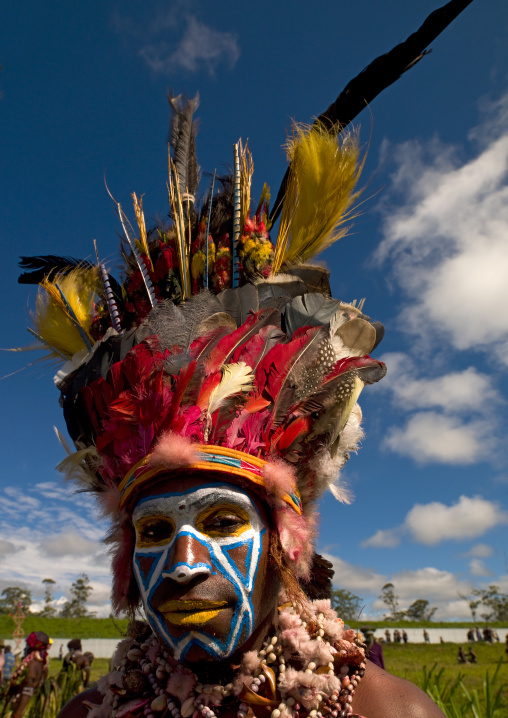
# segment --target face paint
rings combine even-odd
[[[176,658],[182,658],[198,646],[209,658],[223,658],[230,655],[250,637],[259,620],[252,598],[262,554],[264,549],[263,567],[266,567],[268,535],[265,524],[251,498],[243,490],[228,484],[217,484],[154,496],[147,496],[138,503],[133,513],[133,522],[136,532],[136,546],[133,559],[134,570],[148,621],[153,629],[171,648]]]

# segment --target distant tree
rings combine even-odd
[[[399,603],[399,598],[396,594],[394,584],[390,582],[382,587],[379,597],[389,610],[389,614],[385,614],[385,618],[388,620],[396,620],[400,618],[401,613],[398,609]]]
[[[461,598],[467,602],[471,613],[473,622],[477,622],[477,612],[478,608],[482,602],[482,598],[478,598],[477,594],[474,593],[476,589],[473,589],[473,594],[472,596],[465,594],[459,592],[458,594],[460,598]]]
[[[433,616],[437,609],[437,607],[429,608],[429,601],[422,599],[416,599],[409,607],[406,611],[402,612],[407,620],[418,621],[431,621]]]
[[[331,597],[332,606],[337,612],[340,617],[346,622],[350,622],[358,619],[359,615],[364,604],[364,600],[346,589],[337,589],[332,592],[332,599]]]
[[[473,589],[472,594],[478,597],[481,603],[487,610],[480,615],[485,621],[500,622],[508,621],[508,595],[500,592],[499,586],[492,584],[486,589]]]
[[[72,584],[70,589],[71,599],[65,603],[60,613],[60,617],[73,618],[95,615],[92,613],[88,612],[86,606],[89,596],[93,589],[90,585],[88,576],[82,573],[79,578]]]
[[[29,613],[32,600],[31,591],[15,586],[13,587],[8,587],[2,590],[0,602],[0,613],[3,614],[15,613],[18,608],[19,604],[21,604],[22,609],[25,614]]]
[[[43,610],[38,614],[42,617],[50,618],[55,616],[56,612],[55,608],[51,604],[53,599],[52,590],[52,586],[55,585],[55,581],[51,578],[46,578],[41,581],[45,587],[45,594],[44,598],[45,604]]]

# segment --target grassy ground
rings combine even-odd
[[[494,674],[499,660],[503,660],[496,683],[496,689],[502,687],[501,693],[502,699],[500,716],[508,716],[508,663],[506,657],[504,644],[486,644],[480,643],[464,644],[465,649],[471,644],[478,659],[478,664],[458,664],[457,659],[458,645],[453,643],[435,644],[393,644],[383,644],[384,657],[387,670],[394,674],[407,679],[421,686],[423,681],[423,666],[430,670],[433,665],[437,664],[436,672],[443,668],[443,682],[452,684],[459,676],[463,675],[464,684],[469,692],[476,690],[480,692],[480,704],[485,704],[482,697],[485,677],[488,669],[491,679]]]
[[[77,618],[73,619],[55,618],[40,618],[35,615],[28,615],[23,623],[22,628],[27,636],[33,631],[45,631],[51,638],[65,637],[70,638],[74,637],[87,638],[121,638],[127,629],[128,621],[124,619],[117,619]],[[8,638],[12,634],[14,627],[14,621],[7,615],[0,615],[0,637]]]

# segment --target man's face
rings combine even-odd
[[[136,533],[136,546],[133,559],[134,571],[147,617],[152,628],[171,648],[176,658],[185,658],[192,662],[228,657],[247,641],[276,606],[278,579],[274,571],[268,571],[269,533],[262,505],[254,498],[236,486],[224,483],[201,484],[194,478],[182,478],[167,484],[158,484],[159,491],[147,494],[139,500],[133,512],[133,522]]]

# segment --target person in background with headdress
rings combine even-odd
[[[64,656],[63,661],[62,670],[65,671],[69,670],[70,666],[75,666],[77,670],[81,673],[83,684],[83,688],[87,688],[90,678],[91,668],[94,658],[94,654],[90,650],[83,653],[81,639],[72,639],[67,643],[68,653]]]
[[[47,677],[49,662],[48,652],[52,641],[42,630],[31,633],[26,640],[25,654],[19,666],[12,675],[8,689],[8,694],[10,698],[12,711],[12,718],[22,718],[29,703],[36,690],[43,684]]]
[[[124,234],[125,275],[121,283],[109,274],[96,249],[97,264],[53,256],[22,259],[26,272],[19,281],[40,283],[32,331],[61,366],[56,377],[68,430],[75,445],[61,465],[62,472],[96,497],[111,522],[113,609],[130,614],[129,638],[119,644],[112,671],[99,682],[98,690],[82,693],[61,712],[61,718],[154,718],[159,715],[182,718],[343,718],[357,714],[371,718],[442,718],[442,713],[421,690],[366,660],[364,645],[331,608],[331,564],[315,553],[319,499],[327,490],[346,504],[351,499],[338,474],[363,437],[358,397],[363,388],[382,379],[387,368],[371,355],[383,337],[383,325],[364,314],[363,303],[346,303],[331,297],[328,271],[311,262],[325,248],[344,235],[359,196],[358,183],[364,160],[356,132],[344,130],[353,115],[338,101],[310,127],[295,125],[287,148],[289,168],[271,214],[266,184],[256,209],[250,210],[253,158],[240,141],[234,147],[234,175],[218,178],[222,192],[214,194],[215,178],[205,202],[198,204],[199,169],[195,155],[195,100],[171,97],[169,181],[170,224],[147,229],[142,201],[133,193],[136,233],[119,203],[115,203]],[[422,56],[414,34],[410,51],[404,43],[360,75],[375,78],[373,95],[360,90],[361,106],[378,93],[381,70],[397,56],[401,74]],[[280,226],[273,245],[269,233],[280,211]],[[147,622],[134,618],[141,606]]]
[[[376,640],[373,629],[362,629],[365,637],[366,652],[365,654],[367,659],[376,665],[385,670],[385,665],[383,651],[381,643]]]

